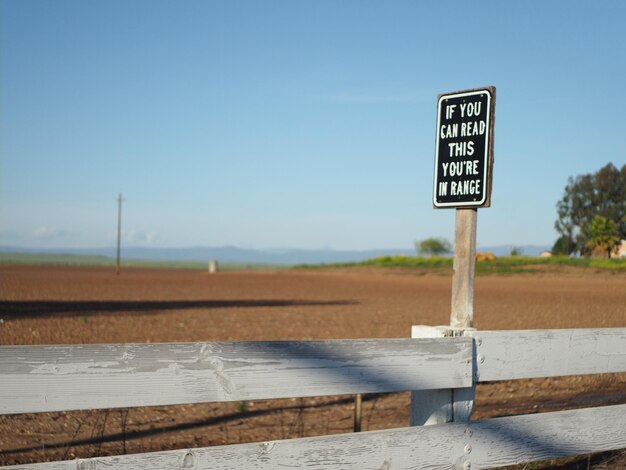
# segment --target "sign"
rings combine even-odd
[[[487,87],[483,89],[467,90],[438,96],[437,132],[434,183],[434,208],[456,208],[489,207],[490,203],[493,160],[493,136],[495,101],[495,87]]]

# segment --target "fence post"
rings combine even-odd
[[[452,389],[436,389],[432,390],[411,391],[410,420],[410,425],[413,426],[440,424],[451,422],[453,417],[452,400]],[[436,338],[445,336],[446,326],[436,327],[420,325],[413,325],[411,338]]]
[[[216,260],[210,260],[208,264],[208,272],[211,274],[217,273],[219,269],[218,261]]]
[[[458,336],[463,336],[465,332],[473,330],[473,301],[476,243],[477,209],[456,209],[454,253],[450,327],[412,326],[412,338]],[[459,422],[468,422],[472,411],[475,392],[474,386],[466,388],[417,391],[413,391],[411,397],[411,426],[440,424],[454,421]]]
[[[355,401],[354,428],[354,432],[361,432],[362,410],[362,394],[358,392],[355,396]]]

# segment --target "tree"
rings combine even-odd
[[[587,243],[592,236],[590,231],[593,219],[596,215],[600,215],[615,222],[617,227],[617,236],[621,239],[626,238],[626,164],[619,171],[614,165],[610,163],[593,174],[581,175],[569,178],[562,198],[557,204],[557,211],[558,217],[555,223],[555,227],[560,236],[560,246],[568,250],[567,255],[577,250],[584,254],[588,254],[590,249]]]
[[[612,220],[599,215],[594,217],[589,229],[590,236],[585,245],[591,250],[598,248],[605,249],[610,259],[612,250],[621,242],[617,234],[617,224]]]
[[[557,239],[552,248],[551,252],[555,255],[568,255],[576,250],[576,244],[574,240],[567,235],[563,235]]]
[[[437,256],[445,254],[450,253],[452,248],[451,244],[447,240],[440,238],[429,238],[415,243],[419,255],[427,254],[433,256]]]

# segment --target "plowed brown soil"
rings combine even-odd
[[[53,344],[265,340],[397,337],[409,337],[412,324],[444,325],[449,323],[451,274],[401,269],[344,269],[209,273],[183,270],[124,269],[120,275],[103,268],[0,266],[0,344]],[[246,402],[0,416],[0,464],[24,463],[296,437],[352,431],[353,398],[344,396]],[[474,317],[477,329],[527,329],[609,327],[626,327],[626,274],[584,269],[548,273],[481,277],[476,278]],[[473,417],[479,418],[626,402],[626,373],[594,376],[540,379],[479,385]],[[409,397],[407,393],[364,396],[363,430],[407,426]],[[604,455],[601,468],[624,468],[624,456],[613,459]],[[584,459],[584,467],[597,461]]]

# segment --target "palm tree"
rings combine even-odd
[[[611,258],[611,252],[620,243],[617,230],[617,224],[612,220],[600,215],[596,215],[590,225],[589,231],[591,236],[586,242],[586,246],[592,250],[599,247],[607,250],[608,258]]]

